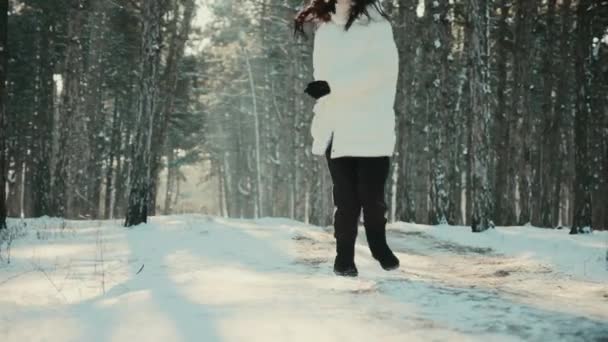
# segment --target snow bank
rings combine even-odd
[[[443,240],[455,242],[459,244],[483,248],[490,248],[494,251],[501,254],[538,260],[557,271],[579,279],[604,283],[608,283],[608,231],[595,231],[589,234],[570,235],[568,229],[545,229],[528,226],[510,227],[500,227],[480,233],[472,233],[469,227],[440,225],[436,226],[427,226],[398,222],[391,225],[394,229],[408,231],[421,231]]]

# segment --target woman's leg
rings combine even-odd
[[[396,269],[399,265],[399,261],[394,255],[390,249],[386,241],[386,218],[387,206],[385,200],[385,186],[389,171],[390,164],[390,160],[388,156],[382,157],[361,157],[357,159],[358,163],[357,172],[357,190],[363,209],[364,226],[369,246],[373,256],[379,261],[384,269]]]
[[[354,262],[354,251],[357,234],[358,223],[361,207],[357,194],[357,181],[356,162],[355,158],[350,157],[330,158],[331,144],[326,152],[326,157],[333,184],[332,190],[334,204],[336,208],[334,215],[334,236],[336,240],[336,258],[334,266],[334,270],[337,274],[353,276],[357,275],[357,271]]]

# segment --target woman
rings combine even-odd
[[[309,83],[305,92],[317,100],[313,109],[314,115],[311,125],[311,134],[313,138],[312,153],[316,155],[325,155],[333,183],[333,197],[336,208],[334,215],[334,236],[336,240],[336,256],[334,264],[334,273],[344,276],[357,276],[358,272],[354,260],[355,243],[359,217],[362,208],[366,235],[371,252],[385,270],[392,270],[399,267],[399,261],[386,243],[386,207],[384,190],[396,139],[394,105],[398,73],[398,52],[393,38],[392,27],[386,15],[376,0],[314,0],[295,17],[295,32],[304,34],[303,27],[306,22],[313,22],[316,27],[313,55],[314,81]]]

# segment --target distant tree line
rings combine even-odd
[[[209,43],[197,56],[183,53],[192,29],[194,0],[166,0],[155,2],[135,0],[71,0],[58,3],[41,0],[11,0],[8,5],[8,36],[0,44],[0,57],[8,61],[8,68],[0,68],[0,77],[7,77],[0,144],[7,187],[6,204],[9,217],[50,215],[77,218],[122,217],[128,212],[127,223],[140,222],[163,205],[156,203],[160,170],[167,168],[167,195],[163,211],[168,213],[180,180],[179,165],[207,159],[211,166],[210,176],[218,180],[219,215],[235,217],[281,216],[324,225],[332,222],[331,181],[323,158],[310,155],[310,125],[314,101],[303,94],[304,87],[312,78],[312,28],[307,27],[309,39],[293,38],[292,19],[303,3],[299,0],[207,0],[214,18],[200,35]],[[608,0],[383,0],[383,6],[391,17],[401,62],[396,104],[398,140],[386,192],[390,219],[429,224],[466,224],[478,232],[494,225],[568,226],[574,234],[583,228],[608,229]]]
[[[7,125],[2,128],[3,157],[2,190],[7,185],[8,194],[0,197],[8,215],[13,217],[50,215],[71,218],[105,218],[130,216],[128,224],[140,223],[162,205],[155,202],[161,168],[169,166],[172,170],[168,173],[172,185],[179,176],[179,165],[197,160],[200,154],[177,155],[180,149],[191,151],[198,141],[201,124],[199,107],[196,102],[198,77],[196,57],[184,55],[196,9],[195,0],[170,0],[152,1],[130,0],[76,0],[62,1],[32,0],[10,0],[2,13],[8,20],[8,29],[1,30],[6,36],[0,54],[8,53],[8,69],[2,69],[2,76],[7,78]]]

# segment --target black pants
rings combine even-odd
[[[358,222],[362,208],[364,225],[366,230],[384,230],[387,220],[385,216],[387,209],[384,191],[390,165],[389,156],[373,157],[355,157],[347,156],[330,159],[331,142],[325,153],[333,184],[333,194],[334,204],[337,208],[334,215],[334,236],[337,241],[354,245],[357,235]]]

